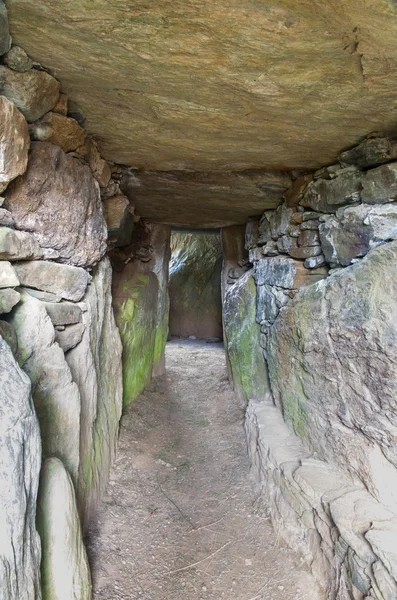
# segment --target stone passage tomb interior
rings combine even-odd
[[[272,0],[145,1],[141,0],[0,0],[0,600],[397,600],[397,3],[393,0]]]

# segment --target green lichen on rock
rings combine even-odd
[[[267,368],[259,342],[260,334],[260,327],[255,321],[256,303],[256,286],[251,272],[248,272],[226,291],[224,302],[224,326],[226,347],[234,384],[236,391],[246,399],[263,398],[269,391]]]

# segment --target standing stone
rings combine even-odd
[[[10,49],[11,45],[11,37],[9,33],[9,29],[8,20],[7,10],[3,1],[1,1],[0,4],[0,56],[6,53]]]
[[[72,376],[63,352],[59,346],[54,342],[55,334],[53,326],[43,303],[22,291],[20,301],[9,317],[9,321],[14,327],[17,334],[19,353],[19,363],[32,382],[33,386],[33,399],[40,426],[43,445],[43,453],[44,457],[57,456],[62,460],[73,479],[76,483],[79,463],[80,423],[80,396],[77,386],[72,380]]]
[[[302,288],[280,313],[272,329],[268,346],[268,362],[272,389],[277,405],[282,409],[286,419],[321,459],[335,462],[363,481],[371,493],[378,499],[395,508],[397,500],[397,448],[394,442],[397,435],[396,410],[397,358],[397,313],[395,299],[397,295],[397,242],[390,242],[373,250],[360,262],[344,269],[340,269],[326,279],[308,287]]]
[[[28,162],[28,152],[30,141],[29,137],[28,126],[23,116],[14,104],[8,100],[4,96],[0,96],[0,193],[5,190],[9,182],[25,172]],[[0,9],[2,4],[0,1]]]
[[[256,322],[256,286],[252,275],[252,271],[248,271],[244,276],[237,280],[235,284],[229,287],[225,294],[223,311],[224,325],[224,336],[234,387],[239,396],[246,401],[254,398],[263,399],[270,391],[266,364],[260,345],[260,327]]]
[[[47,142],[33,142],[28,167],[25,174],[10,185],[7,191],[5,206],[13,214],[17,229],[34,232],[41,247],[56,251],[56,256],[60,261],[78,266],[88,266],[97,263],[106,251],[106,242],[107,232],[98,185],[92,176],[88,166],[82,164],[76,159],[64,153],[59,147]]]
[[[304,207],[308,207],[318,212],[329,213],[335,212],[340,207],[348,204],[357,203],[360,199],[360,195],[362,174],[358,171],[344,173],[337,177],[329,180],[323,179],[318,179],[312,182],[308,187],[301,203]]]
[[[122,407],[122,369],[120,336],[113,315],[111,289],[112,273],[109,258],[104,258],[95,269],[92,282],[84,299],[86,311],[82,313],[82,323],[85,327],[83,337],[79,345],[67,353],[66,358],[74,380],[79,387],[81,398],[81,441],[80,450],[81,454],[77,490],[78,505],[84,529],[89,525],[89,520],[106,488],[110,469],[115,457],[115,452]]]
[[[40,544],[35,525],[36,513],[36,501],[41,460],[40,432],[31,397],[29,378],[18,366],[9,347],[0,336],[0,453],[1,457],[0,472],[0,594],[2,600],[39,600]]]
[[[76,302],[82,299],[85,293],[87,286],[91,279],[89,273],[82,268],[59,264],[48,261],[41,261],[37,260],[23,263],[15,264],[15,270],[16,274],[19,278],[21,285],[28,287],[36,288],[39,290],[61,296],[62,298]],[[2,265],[10,263],[0,263],[0,272]],[[11,286],[19,284],[12,283]],[[0,288],[1,286],[1,276],[0,278]]]
[[[84,144],[85,136],[85,130],[73,119],[53,112],[49,112],[40,119],[29,126],[29,131],[32,139],[47,142],[60,146],[64,152],[69,152],[75,150],[79,147]]]
[[[34,122],[40,118],[47,112],[53,108],[57,102],[60,90],[60,83],[53,77],[46,72],[34,69],[21,73],[0,65],[0,94],[4,96],[9,100],[14,103],[24,116],[28,123]]]
[[[60,460],[56,458],[50,458],[44,462],[41,473],[38,506],[37,523],[42,545],[41,584],[43,600],[91,600],[91,576],[87,556],[82,537],[80,522],[77,510],[74,489],[71,479]]]

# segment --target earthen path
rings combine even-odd
[[[149,388],[127,411],[122,420],[118,456],[99,515],[90,532],[89,551],[92,566],[95,600],[191,600],[195,599],[262,600],[319,600],[313,581],[297,557],[277,538],[262,506],[257,500],[257,491],[250,477],[243,424],[244,410],[228,385],[223,348],[219,345],[174,341],[167,345],[167,374],[153,381]]]

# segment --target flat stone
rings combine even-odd
[[[5,66],[0,66],[0,93],[16,105],[29,123],[36,121],[40,118],[56,104],[59,96],[60,84],[56,79],[44,71],[33,69],[24,73],[20,73],[12,70]]]
[[[15,305],[19,302],[20,296],[18,292],[11,288],[6,288],[4,289],[0,289],[0,314],[9,313]]]
[[[25,72],[30,70],[33,66],[33,62],[22,48],[18,46],[12,46],[11,48],[3,58],[5,64],[11,69],[18,72]]]
[[[59,294],[55,294],[50,292],[46,292],[26,287],[21,287],[21,290],[27,293],[33,297],[44,302],[59,302],[62,300],[62,296]]]
[[[75,324],[81,322],[82,312],[81,307],[77,304],[69,302],[63,301],[58,303],[54,302],[44,302],[44,305],[53,325],[68,325]]]
[[[352,164],[364,169],[378,165],[390,162],[397,159],[397,139],[382,137],[370,139],[365,140],[353,148],[344,152],[339,157],[340,164],[350,165]]]
[[[373,204],[382,204],[394,201],[397,199],[397,163],[393,163],[391,164],[383,165],[375,169],[368,171],[362,181],[363,188],[361,194],[362,203]]]
[[[41,291],[48,292],[58,295],[67,300],[78,301],[82,299],[85,293],[88,284],[91,278],[87,271],[81,268],[44,261],[37,260],[15,265],[15,270],[20,282],[23,286],[36,288]]]
[[[108,230],[108,241],[115,247],[122,247],[130,244],[133,230],[134,230],[134,221],[132,212],[132,208],[126,196],[122,195],[117,195],[103,201],[103,208]]]
[[[0,289],[3,288],[15,287],[19,285],[20,282],[16,272],[10,262],[4,261],[0,261]]]
[[[37,141],[50,142],[62,148],[63,152],[69,152],[75,150],[80,146],[84,144],[85,136],[85,132],[75,120],[54,112],[48,112],[40,119],[29,126],[29,131],[32,139]]]
[[[72,325],[68,325],[62,330],[56,330],[55,335],[55,341],[57,342],[64,352],[66,352],[75,347],[81,342],[85,328],[85,325],[82,323],[77,323]]]
[[[318,212],[327,213],[335,212],[340,207],[348,204],[357,203],[360,199],[360,195],[362,174],[357,171],[352,171],[330,180],[318,179],[310,184],[307,189],[301,204],[305,207],[311,208]]]
[[[34,237],[30,234],[22,231],[18,231],[6,227],[0,226],[0,260],[6,260],[13,261],[39,258],[42,256],[42,252],[38,243]]]
[[[59,458],[48,458],[43,465],[40,480],[40,490],[38,500],[37,525],[41,540],[42,548],[41,577],[41,586],[43,597],[53,600],[91,600],[91,576],[86,552],[83,541],[80,522],[77,508],[73,483]]]
[[[0,112],[1,116],[0,125],[0,193],[5,190],[9,182],[25,172],[28,162],[28,151],[30,142],[28,128],[26,121],[15,105],[3,96],[0,96]],[[0,3],[0,9],[4,4]]]
[[[264,284],[281,287],[287,289],[295,289],[313,283],[322,279],[327,275],[326,269],[318,269],[310,271],[304,268],[303,263],[287,257],[277,256],[278,257],[263,258],[256,263],[254,269],[254,275],[257,285],[264,285]]]
[[[10,600],[37,600],[37,592],[40,588],[40,543],[36,530],[36,502],[41,462],[41,447],[39,426],[31,398],[31,384],[28,377],[19,367],[8,344],[4,340],[0,333],[0,433],[2,453],[1,459],[0,514],[0,527],[1,531],[0,542],[0,586],[2,599]]]
[[[50,257],[63,262],[79,266],[87,266],[95,264],[105,252],[107,232],[98,185],[92,175],[88,165],[84,165],[78,160],[64,153],[59,147],[47,142],[33,142],[27,172],[8,187],[5,206],[12,214],[17,228],[33,232],[41,247],[52,252]]]
[[[293,258],[300,259],[306,259],[312,257],[318,256],[322,253],[322,249],[319,245],[317,246],[314,245],[310,246],[303,246],[296,248],[292,248],[289,253]]]

